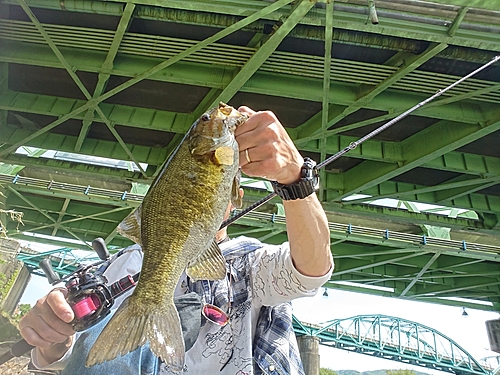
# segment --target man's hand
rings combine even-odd
[[[54,289],[45,296],[38,300],[35,306],[20,320],[19,327],[22,336],[28,344],[38,347],[43,358],[46,361],[45,366],[59,359],[64,355],[71,345],[73,336],[75,332],[72,325],[70,324],[74,317],[74,313],[65,298],[67,292],[63,289]]]
[[[246,175],[254,177],[261,177],[284,184],[289,184],[298,181],[300,177],[300,173],[304,162],[302,157],[290,138],[283,126],[272,112],[268,111],[256,112],[244,106],[237,109],[242,113],[249,115],[249,119],[243,124],[236,129],[235,134],[240,149],[239,156],[241,169]]]

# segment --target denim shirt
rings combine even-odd
[[[262,305],[257,321],[253,343],[253,374],[258,375],[262,374],[269,375],[303,375],[304,373],[292,324],[292,309],[290,300],[273,306]],[[146,345],[113,360],[88,368],[83,366],[90,349],[112,314],[107,318],[79,335],[62,375],[93,375],[108,374],[133,375],[146,374],[157,375],[159,367],[159,362]],[[224,303],[223,299],[231,295],[235,298],[232,304],[249,303],[249,295],[252,267],[255,267],[253,253],[268,246],[255,239],[240,237],[229,241],[228,246],[220,245],[227,262],[228,274],[232,281],[230,293],[222,288],[215,289],[213,298],[218,306]],[[317,279],[317,289],[300,291],[292,298],[316,294],[318,288],[329,278],[330,273]],[[196,281],[190,286],[190,290],[202,295],[207,292],[206,281]]]

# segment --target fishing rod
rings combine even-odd
[[[112,261],[102,238],[97,238],[92,242],[92,246],[102,260],[89,265],[81,266],[71,274],[61,279],[54,273],[49,260],[40,261],[40,266],[47,276],[50,283],[54,284],[65,281],[65,286],[68,291],[67,299],[75,314],[73,325],[76,331],[82,331],[98,323],[108,315],[116,298],[135,286],[139,278],[140,272],[133,275],[127,275],[109,286],[103,274]],[[315,166],[316,170],[322,168],[370,138],[388,128],[408,115],[462,82],[500,60],[500,54],[484,65],[428,98],[414,106],[358,140],[351,143],[343,149]],[[21,356],[34,348],[23,339],[14,344],[9,351],[0,356],[0,365],[15,357]],[[222,229],[274,198],[277,194],[273,192],[264,198],[224,221],[220,227]]]
[[[439,90],[432,96],[422,101],[366,135],[351,143],[343,149],[316,165],[315,169],[318,170],[324,167],[364,142],[390,127],[416,110],[435,99],[454,87],[500,60],[500,54],[487,63],[443,89]],[[254,203],[245,209],[235,214],[226,220],[221,224],[220,229],[224,228],[233,223],[250,212],[268,202],[277,195],[275,191],[260,200]]]

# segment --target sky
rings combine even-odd
[[[323,296],[324,289],[322,288],[316,296],[297,299],[292,304],[294,313],[299,320],[308,323],[320,324],[333,319],[349,318],[359,315],[376,315],[381,314],[410,320],[432,328],[449,337],[473,356],[475,360],[497,355],[491,351],[487,335],[485,321],[500,318],[500,314],[467,308],[468,316],[462,316],[463,308],[458,306],[450,306],[412,301],[344,291],[336,289],[328,288],[328,297]],[[320,366],[336,370],[351,370],[364,371],[386,369],[408,369],[424,372],[435,375],[441,375],[445,373],[425,368],[351,352],[320,345]],[[20,302],[32,305],[52,289],[46,278],[33,275],[23,295]],[[50,246],[31,243],[31,247],[40,251],[49,250]]]

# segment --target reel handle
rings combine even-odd
[[[94,239],[92,242],[92,247],[102,261],[109,259],[110,255],[110,254],[105,243],[104,239],[99,237],[99,238]]]
[[[52,267],[52,263],[51,263],[50,259],[46,258],[39,262],[39,266],[42,270],[46,276],[50,284],[54,284],[59,283],[60,279],[59,275],[55,273]]]

